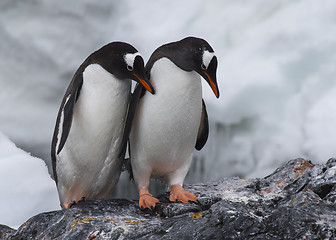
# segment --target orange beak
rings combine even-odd
[[[205,72],[204,72],[208,79],[212,90],[217,98],[219,98],[219,95],[218,88],[207,73]]]
[[[144,80],[139,77],[135,74],[133,74],[140,82],[145,88],[146,90],[153,94],[154,93],[154,89]]]

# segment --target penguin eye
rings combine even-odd
[[[133,71],[133,67],[129,65],[127,65],[127,69],[130,71]]]
[[[207,69],[205,65],[202,63],[201,65],[201,69],[206,70]]]

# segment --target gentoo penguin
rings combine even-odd
[[[56,182],[62,208],[69,208],[72,204],[84,199],[104,199],[108,197],[119,179],[126,149],[123,145],[123,139],[127,139],[130,131],[130,125],[125,124],[127,116],[134,114],[135,108],[129,104],[131,96],[131,79],[139,83],[153,95],[154,91],[145,74],[144,63],[143,59],[135,48],[129,44],[122,42],[113,42],[104,46],[87,57],[77,70],[66,92],[60,107],[53,136],[51,153],[54,178]]]
[[[220,97],[216,79],[217,59],[211,46],[203,39],[192,37],[188,37],[179,41],[166,44],[156,49],[151,56],[146,66],[146,74],[155,90],[155,95],[144,94],[144,90],[139,84],[135,92],[141,91],[143,95],[139,101],[130,135],[130,157],[132,174],[139,190],[139,208],[154,208],[159,200],[153,197],[148,190],[150,177],[154,177],[162,180],[170,186],[170,201],[177,201],[185,203],[198,201],[195,195],[184,190],[182,184],[191,164],[193,149],[201,150],[208,139],[208,122],[206,108],[202,96],[201,76],[208,82],[216,97]]]

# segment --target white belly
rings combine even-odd
[[[134,121],[130,138],[131,142],[131,159],[134,176],[136,181],[147,176],[146,169],[150,169],[150,175],[167,180],[169,180],[169,175],[180,169],[184,169],[183,173],[189,170],[192,153],[194,149],[201,117],[202,105],[202,92],[200,76],[194,71],[188,72],[178,69],[170,60],[163,58],[156,62],[153,67],[151,73],[151,82],[156,92],[155,95],[146,94],[140,101]],[[158,71],[158,67],[165,70]]]
[[[84,195],[87,199],[94,198],[104,198],[108,197],[119,178],[123,159],[118,159],[118,155],[130,96],[131,81],[124,81],[116,79],[99,65],[94,64],[87,67],[83,75],[83,84],[79,98],[74,107],[73,119],[69,135],[63,149],[58,156],[56,168],[58,179],[58,185],[61,201],[67,201],[67,198],[76,198],[76,195]]]

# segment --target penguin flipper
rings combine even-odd
[[[83,83],[83,79],[82,74],[75,74],[75,75],[66,92],[64,97],[60,108],[58,114],[55,128],[52,141],[51,157],[52,159],[53,172],[55,181],[57,182],[56,169],[56,155],[60,153],[63,148],[65,144],[71,128],[73,114],[73,110],[76,102],[79,96],[81,88]],[[62,138],[58,139],[60,134]],[[62,124],[62,126],[59,125]],[[58,132],[61,131],[61,133]]]
[[[204,100],[202,98],[202,114],[199,128],[197,138],[196,144],[195,146],[196,150],[201,150],[204,146],[207,141],[209,132],[209,128],[208,117]]]
[[[63,121],[62,132],[59,147],[58,145],[57,154],[59,154],[60,153],[64,146],[70,131],[71,126],[72,124],[73,112],[75,104],[79,96],[80,90],[82,86],[83,80],[82,75],[77,76],[77,78],[81,78],[77,81],[75,81],[70,85],[64,98],[63,101],[64,102],[63,109],[60,109],[60,113],[58,114],[63,114]],[[80,82],[77,85],[76,82]],[[60,123],[58,122],[57,126]]]
[[[75,75],[73,80],[70,84],[65,94],[60,108],[58,112],[57,119],[52,142],[52,155],[59,154],[62,150],[69,135],[70,130],[72,122],[72,117],[75,104],[79,96],[83,83],[83,77],[80,73],[79,75]],[[58,139],[58,136],[61,134],[61,139]],[[58,146],[55,145],[59,142]],[[55,151],[57,147],[57,152]],[[62,131],[61,133],[58,131]],[[59,125],[62,124],[62,126]]]
[[[130,103],[129,104],[128,111],[125,124],[122,140],[121,147],[118,157],[120,157],[125,156],[127,145],[127,144],[131,130],[132,124],[135,114],[138,103],[143,91],[145,91],[145,89],[142,85],[138,84],[137,85],[131,97]]]

